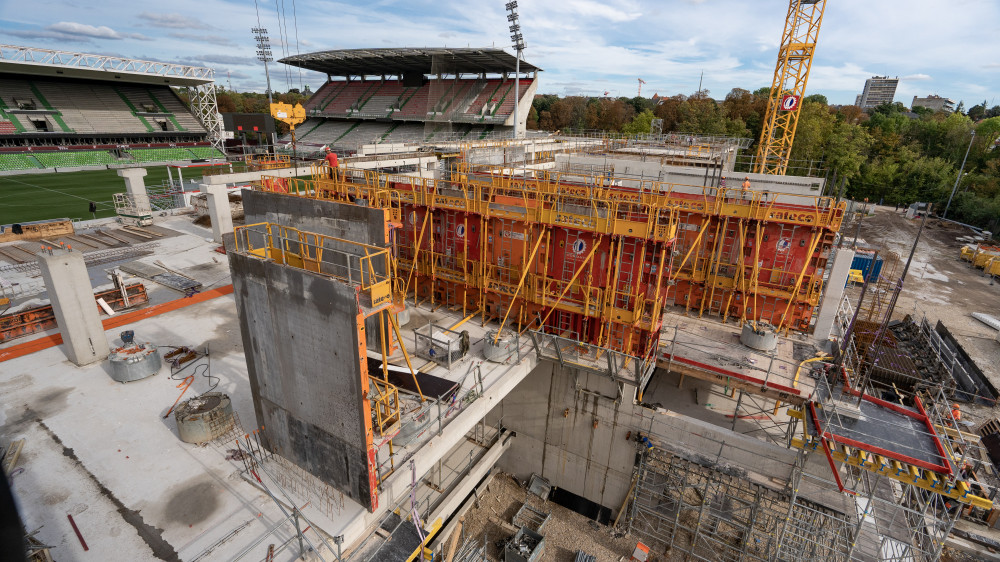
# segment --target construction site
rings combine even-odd
[[[925,206],[900,211],[843,199],[825,175],[787,175],[795,125],[825,2],[791,1],[762,139],[661,132],[628,136],[523,132],[541,69],[497,49],[324,51],[282,62],[327,73],[329,81],[304,108],[275,107],[275,118],[318,135],[329,145],[364,127],[392,127],[339,161],[253,156],[240,174],[223,167],[203,176],[196,189],[147,189],[144,167],[122,167],[116,219],[39,221],[0,229],[0,448],[29,560],[346,561],[902,560],[1000,560],[1000,409],[1000,321],[994,318],[1000,253],[989,233],[935,218]],[[385,114],[363,110],[375,95],[385,97]],[[752,153],[752,171],[738,170],[738,155]],[[398,125],[414,135],[387,138]],[[408,114],[414,122],[384,125]]]

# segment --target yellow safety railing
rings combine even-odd
[[[393,263],[390,249],[305,231],[286,226],[263,222],[234,228],[236,251],[328,276],[358,287],[371,297],[370,307],[377,308],[391,303]]]
[[[246,156],[245,161],[246,165],[252,170],[267,170],[291,167],[291,158],[288,156],[268,154],[259,154],[257,155],[251,154]]]
[[[401,422],[398,389],[395,385],[373,375],[369,375],[369,392],[371,405],[375,418],[376,428],[381,436],[393,435],[399,427]]]

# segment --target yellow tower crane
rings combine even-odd
[[[784,175],[787,168],[797,125],[801,103],[805,90],[820,28],[826,0],[789,0],[789,7],[770,94],[767,112],[758,148],[754,171],[758,173]]]

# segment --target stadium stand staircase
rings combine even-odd
[[[60,108],[65,120],[77,133],[88,133],[116,132],[123,133],[145,133],[151,130],[132,114],[127,105],[111,88],[98,84],[37,81],[36,85],[39,91],[45,95],[51,103]]]
[[[200,133],[207,133],[207,130],[182,101],[177,94],[172,88],[166,86],[148,87],[148,93],[155,103],[160,106],[161,110],[166,112],[174,116],[178,127],[185,131],[192,131]]]
[[[153,131],[162,130],[157,121],[169,121],[172,127],[166,130],[181,131],[188,130],[182,126],[174,114],[166,108],[164,104],[156,97],[151,89],[140,86],[122,84],[115,87],[117,92],[133,111],[139,113],[160,114],[156,115],[137,116],[147,122],[154,120]]]
[[[0,120],[0,134],[12,134],[24,132],[25,129],[16,116],[7,112],[9,108],[3,100],[5,93],[4,89],[0,89]]]
[[[422,120],[426,118],[431,108],[430,101],[430,85],[426,84],[418,88],[401,104],[400,109],[393,116],[394,118],[415,119]]]
[[[377,142],[381,137],[389,129],[390,123],[378,122],[360,121],[339,139],[338,141],[347,145],[364,144]]]

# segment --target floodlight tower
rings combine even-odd
[[[269,40],[267,29],[262,27],[255,27],[251,29],[255,38],[257,49],[256,53],[257,57],[264,65],[267,82],[267,91],[269,103],[273,103],[271,85],[268,67],[268,62],[273,61],[272,53]]]
[[[511,33],[511,39],[516,50],[515,91],[514,124],[513,139],[519,138],[518,128],[519,122],[519,106],[520,102],[519,91],[519,65],[525,45],[522,35],[520,31],[519,18],[517,10],[518,5],[516,0],[513,0],[506,3],[505,7],[508,12],[507,18],[510,24],[509,29]]]

